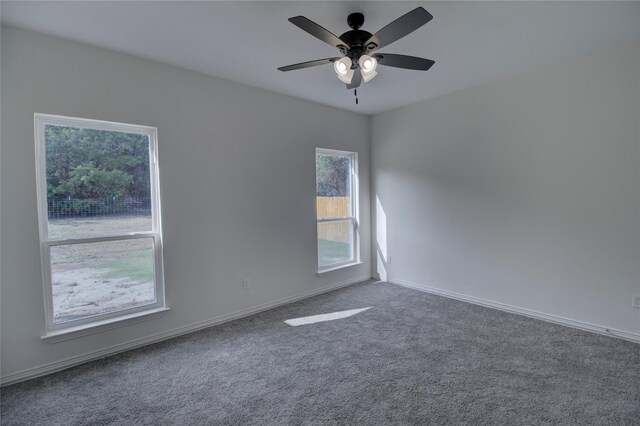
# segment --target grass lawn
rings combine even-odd
[[[336,263],[350,260],[352,257],[350,244],[327,240],[320,239],[318,240],[319,260],[319,266],[322,267]]]
[[[108,270],[101,276],[105,278],[123,278],[129,281],[140,282],[151,282],[154,278],[154,259],[153,250],[143,250],[129,251],[126,256],[124,256],[107,263],[103,266]]]
[[[59,240],[73,238],[83,238],[101,236],[106,236],[134,232],[151,231],[152,227],[150,215],[122,215],[120,216],[114,216],[92,217],[68,219],[50,219],[48,223],[48,231],[50,239],[54,239]]]

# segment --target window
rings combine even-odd
[[[164,308],[161,224],[157,160],[157,133],[156,128],[41,114],[35,114],[36,157],[41,251],[44,285],[47,333],[68,329],[86,328],[155,312]]]
[[[357,242],[358,228],[357,153],[339,151],[317,148],[316,153],[316,191],[318,254],[318,272],[334,269],[352,264],[358,261],[358,247]]]

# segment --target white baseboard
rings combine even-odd
[[[618,330],[577,320],[562,317],[537,311],[493,301],[420,284],[394,278],[387,281],[389,283],[462,301],[511,313],[517,314],[557,324],[626,340],[636,343],[640,343],[640,334]]]
[[[329,285],[285,298],[269,302],[236,312],[220,316],[142,338],[133,340],[117,345],[71,357],[51,363],[44,364],[39,366],[6,375],[0,378],[0,386],[4,386],[56,372],[62,370],[112,355],[200,330],[268,310],[350,285],[369,280],[371,276],[362,276]]]

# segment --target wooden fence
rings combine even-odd
[[[317,197],[317,216],[320,220],[322,218],[343,217],[350,216],[350,197]],[[349,223],[345,221],[339,221],[337,222],[327,222],[318,224],[318,238],[325,240],[343,243],[349,243],[350,239],[351,227]]]
[[[317,197],[317,217],[320,218],[343,217],[350,216],[350,197]]]

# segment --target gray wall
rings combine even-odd
[[[131,341],[339,283],[370,278],[369,163],[369,117],[351,113],[133,57],[12,28],[2,28],[2,86],[1,281],[2,376]],[[99,119],[158,127],[167,301],[172,310],[159,319],[58,343],[41,342],[44,326],[36,198],[33,117],[35,112]],[[360,178],[362,265],[317,278],[316,273],[315,174],[315,146],[355,151],[359,154]],[[252,277],[252,290],[242,290],[242,277]]]
[[[636,44],[604,51],[578,60],[557,64],[372,117],[372,205],[376,206],[376,258],[380,256],[379,272],[390,280],[426,286],[633,333],[640,335],[640,310],[632,308],[632,293],[640,293],[640,62],[640,45]]]

